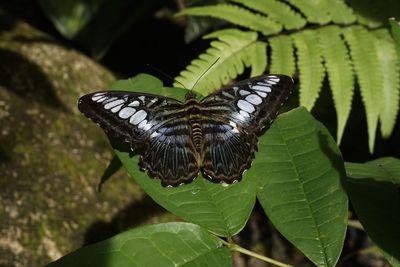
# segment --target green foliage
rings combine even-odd
[[[76,266],[91,266],[106,267],[116,266],[120,267],[129,266],[224,266],[230,266],[230,260],[231,256],[227,247],[223,246],[223,241],[218,239],[204,229],[194,224],[178,222],[146,226],[131,230],[99,243],[85,247],[72,253],[47,266],[69,267]]]
[[[264,173],[265,178],[258,177],[257,197],[274,226],[291,242],[295,245],[317,266],[334,266],[338,260],[342,249],[347,225],[347,197],[341,185],[341,181],[345,179],[344,167],[340,152],[333,139],[323,125],[316,121],[304,108],[284,113],[271,127],[262,138],[263,142],[260,143],[260,151],[268,151],[264,157],[262,163],[255,162],[251,168],[257,168],[260,173]]]
[[[346,231],[348,202],[346,192],[350,196],[358,217],[368,233],[386,258],[396,267],[400,261],[398,250],[400,214],[398,187],[400,183],[400,160],[392,158],[385,158],[364,164],[346,163],[347,178],[342,158],[338,147],[326,128],[312,117],[305,108],[297,108],[278,117],[267,132],[259,137],[259,147],[251,168],[245,172],[242,181],[228,186],[212,183],[200,175],[193,183],[174,188],[162,187],[158,179],[152,179],[138,168],[139,155],[128,154],[129,144],[125,146],[116,140],[110,141],[119,159],[132,177],[152,199],[169,211],[190,223],[167,223],[142,227],[126,232],[99,243],[78,250],[49,265],[52,266],[128,266],[134,262],[139,266],[231,266],[231,251],[241,252],[278,266],[290,266],[250,251],[232,242],[232,237],[241,231],[248,219],[257,198],[270,220],[279,232],[317,266],[335,266],[340,256]],[[172,88],[164,87],[161,81],[147,74],[141,74],[131,79],[121,80],[112,85],[112,89],[138,92],[146,88],[145,92],[163,95],[183,100],[187,90],[180,88]],[[225,237],[228,242],[221,239],[217,236]],[[331,27],[333,34],[338,29]]]
[[[192,88],[196,91],[204,95],[210,93],[214,88],[218,88],[227,83],[238,75],[244,72],[245,67],[252,67],[252,75],[258,75],[262,73],[267,65],[265,43],[257,41],[257,32],[245,32],[234,29],[228,29],[215,32],[203,37],[209,39],[218,37],[218,40],[211,42],[211,47],[205,53],[200,55],[198,59],[193,60],[186,70],[182,72],[180,76],[176,80],[175,86],[182,84],[187,88]],[[201,79],[196,83],[199,73],[203,74]]]
[[[260,60],[270,54],[270,60],[264,59],[257,73],[268,70],[272,73],[282,73],[291,75],[299,73],[300,89],[300,104],[311,110],[315,104],[321,89],[323,80],[326,74],[330,85],[337,115],[337,142],[340,143],[351,108],[354,89],[358,82],[365,107],[367,118],[370,151],[373,152],[377,126],[380,121],[382,137],[389,137],[392,132],[398,112],[399,78],[399,47],[385,28],[375,29],[384,25],[390,15],[400,14],[400,3],[394,0],[378,1],[351,0],[347,3],[342,0],[324,0],[314,1],[292,0],[285,1],[277,0],[232,0],[225,4],[188,8],[177,15],[206,16],[222,19],[234,24],[253,31],[241,32],[248,35],[257,33],[260,37],[237,40],[241,30],[236,29],[217,31],[205,37],[209,39],[211,35],[220,42],[223,37],[226,41],[232,33],[232,41],[220,49],[216,49],[213,41],[210,49],[193,61],[175,80],[185,79],[185,85],[193,85],[199,78],[199,84],[202,84],[201,92],[211,92],[243,72],[242,65],[254,67],[254,62],[244,55],[246,48],[257,44],[259,54],[251,58]],[[214,60],[218,58],[235,58],[236,70],[228,59],[217,62],[218,68],[213,68],[201,77]],[[235,46],[238,41],[241,45],[239,49],[227,49]],[[227,75],[227,69],[233,69],[231,75]],[[268,48],[269,54],[265,51],[264,46]],[[206,55],[213,55],[205,59]]]
[[[339,27],[335,26],[332,26],[321,29],[318,33],[318,40],[321,47],[323,60],[324,60],[332,93],[336,111],[338,124],[337,131],[337,141],[340,143],[346,122],[350,113],[353,94],[354,78],[354,74],[352,66],[345,43],[342,40],[340,35],[341,31]]]
[[[393,158],[382,158],[374,161],[367,162],[363,164],[355,163],[346,163],[346,170],[349,177],[347,181],[347,188],[349,195],[357,216],[370,237],[383,252],[386,258],[391,262],[393,266],[400,266],[400,252],[399,248],[400,232],[399,228],[400,222],[400,195],[398,190],[400,183],[400,160]]]
[[[347,198],[341,185],[343,179],[344,167],[338,147],[324,126],[318,122],[303,108],[298,108],[278,117],[267,133],[259,137],[259,148],[251,168],[245,172],[242,181],[226,187],[210,182],[200,175],[195,181],[190,184],[174,188],[162,187],[158,179],[150,179],[145,172],[140,171],[138,165],[139,156],[128,154],[129,146],[125,147],[115,140],[111,142],[117,155],[134,180],[142,187],[145,192],[159,204],[171,212],[196,225],[184,223],[170,223],[144,227],[127,232],[97,244],[83,248],[55,262],[51,266],[80,266],[94,262],[99,266],[107,261],[107,266],[121,266],[133,262],[141,266],[231,266],[230,251],[238,251],[281,266],[289,266],[244,249],[231,241],[225,242],[216,236],[223,236],[229,240],[245,226],[257,197],[276,228],[318,266],[335,266],[341,251],[346,230]],[[160,94],[182,100],[187,90],[163,87],[161,81],[149,75],[141,74],[132,79],[118,81],[111,88],[117,90],[139,91],[145,88],[147,93]]]

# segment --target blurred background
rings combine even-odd
[[[117,79],[126,78],[144,72],[158,76],[167,86],[172,84],[172,80],[153,69],[150,65],[173,77],[177,76],[190,62],[208,47],[208,42],[198,37],[225,24],[219,19],[174,17],[175,13],[187,6],[198,4],[215,3],[219,1],[151,0],[75,0],[63,1],[41,0],[1,0],[0,5],[0,266],[42,266],[81,246],[105,239],[129,228],[144,224],[180,220],[152,201],[121,168],[104,187],[101,193],[97,192],[97,185],[113,157],[113,153],[103,132],[81,115],[76,108],[76,98],[86,93],[107,88]],[[260,207],[256,206],[247,226],[235,241],[241,245],[287,262],[294,262],[296,266],[312,266],[305,257],[287,242],[271,225]],[[359,95],[354,101],[348,126],[366,134],[355,136],[351,129],[345,132],[341,147],[347,161],[361,162],[383,156],[400,156],[399,120],[391,137],[384,140],[378,136],[375,153],[371,156],[368,152],[365,116]],[[355,227],[349,227],[341,266],[389,266],[374,249],[366,249],[370,244],[368,238]],[[335,133],[336,118],[329,90],[323,90],[313,114]],[[234,255],[235,266],[267,266],[266,264],[244,256]]]

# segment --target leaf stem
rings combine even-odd
[[[222,239],[220,239],[224,245],[228,246],[229,247],[231,251],[236,251],[244,254],[258,259],[262,261],[267,262],[276,266],[283,267],[292,267],[292,266],[275,260],[259,254],[255,252],[248,250],[234,243],[228,242]]]

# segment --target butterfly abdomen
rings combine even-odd
[[[192,140],[197,152],[198,152],[200,155],[203,142],[203,131],[201,127],[202,115],[197,103],[193,103],[193,105],[191,105],[187,106],[186,112],[188,120],[191,130],[191,136]]]

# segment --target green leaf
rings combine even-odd
[[[346,5],[346,2],[343,0],[331,0],[327,1],[319,1],[324,4],[324,6],[330,15],[334,23],[348,24],[352,23],[356,20],[356,16],[354,14],[353,9]]]
[[[335,26],[329,26],[320,29],[318,32],[319,42],[327,71],[336,111],[338,124],[337,131],[337,141],[340,145],[341,140],[348,117],[350,113],[354,87],[354,74],[346,45],[341,36],[341,31],[339,27]]]
[[[302,28],[306,23],[306,21],[300,14],[295,12],[292,8],[283,2],[275,0],[233,0],[233,1],[244,5],[250,8],[268,15],[270,18],[283,25],[287,30],[298,29]]]
[[[249,11],[245,9],[238,6],[226,4],[219,4],[216,5],[197,7],[188,8],[182,11],[177,14],[179,16],[185,15],[200,16],[209,16],[229,21],[229,22],[248,28],[252,30],[258,31],[266,35],[279,32],[282,30],[282,25],[269,18]]]
[[[265,175],[257,177],[257,197],[274,226],[291,242],[298,248],[317,266],[334,266],[340,255],[346,233],[347,217],[347,198],[340,181],[345,177],[343,162],[340,152],[336,144],[325,127],[317,121],[303,108],[298,108],[280,116],[266,133],[260,141],[260,151],[266,151],[262,164],[254,163],[252,167]]]
[[[326,2],[329,2],[333,0],[328,1],[315,1],[293,0],[288,0],[288,2],[292,5],[296,7],[304,14],[308,21],[308,22],[320,24],[325,24],[331,21],[331,17],[328,11],[331,8],[325,8],[325,6]]]
[[[322,59],[321,50],[318,44],[318,38],[317,31],[307,30],[291,35],[297,51],[299,75],[300,83],[300,105],[305,107],[310,111],[313,107],[321,89],[323,79],[325,72],[322,63]]]
[[[217,234],[223,236],[231,236],[239,232],[244,226],[254,206],[256,195],[256,185],[255,178],[247,172],[241,182],[225,187],[220,184],[214,184],[201,175],[193,182],[189,184],[174,188],[162,187],[158,179],[151,179],[146,173],[139,170],[139,155],[130,156],[129,152],[129,148],[121,149],[115,141],[112,144],[117,155],[130,175],[139,183],[145,192],[160,205],[170,211],[186,220],[196,223]],[[162,88],[159,80],[147,75],[142,74],[132,79],[117,82],[112,88],[136,91],[146,88],[146,92],[182,99],[183,94],[186,90],[179,90],[179,88]]]
[[[380,109],[386,103],[383,103],[382,88],[382,72],[381,72],[375,43],[376,39],[373,33],[369,32],[364,28],[360,26],[353,26],[344,29],[344,36],[350,48],[352,60],[354,65],[355,72],[356,72],[360,89],[366,112],[368,128],[369,144],[369,149],[371,153],[373,152],[377,126]]]
[[[386,258],[396,265],[400,266],[400,252],[399,248],[400,232],[399,226],[400,224],[400,195],[398,190],[400,183],[400,160],[395,158],[382,158],[362,164],[356,163],[346,163],[347,178],[347,190],[357,216],[370,237],[379,248],[383,251]]]
[[[391,28],[391,32],[393,37],[397,44],[398,49],[400,45],[400,22],[394,18],[390,18],[389,21]]]
[[[187,267],[192,266],[231,266],[231,257],[229,249],[217,238],[198,226],[193,224],[178,222],[146,226],[128,231],[106,240],[80,249],[67,255],[60,259],[48,265],[52,267],[75,266],[105,266],[109,267],[116,266],[120,267],[129,266],[183,266]]]
[[[178,86],[178,81],[183,84],[187,88],[192,88],[203,95],[207,95],[212,91],[221,87],[221,85],[226,84],[244,72],[245,65],[252,68],[252,73],[260,74],[265,70],[267,57],[264,43],[257,41],[257,32],[245,32],[234,29],[227,29],[211,33],[211,34],[202,37],[206,39],[217,38],[219,39],[211,42],[211,47],[204,53],[200,55],[198,59],[193,60],[186,70],[182,71],[179,76],[175,78],[176,82],[173,86]]]
[[[391,135],[396,122],[396,118],[398,113],[399,107],[400,74],[399,58],[394,41],[391,37],[389,32],[385,29],[382,29],[374,32],[377,38],[375,45],[378,58],[379,67],[382,75],[382,81],[383,83],[380,88],[381,90],[380,94],[382,98],[379,114],[380,127],[383,138],[387,138]]]
[[[271,60],[270,73],[285,74],[289,76],[293,76],[295,69],[295,65],[294,50],[293,43],[290,37],[284,35],[280,35],[282,36],[273,37],[268,40],[271,48]]]

